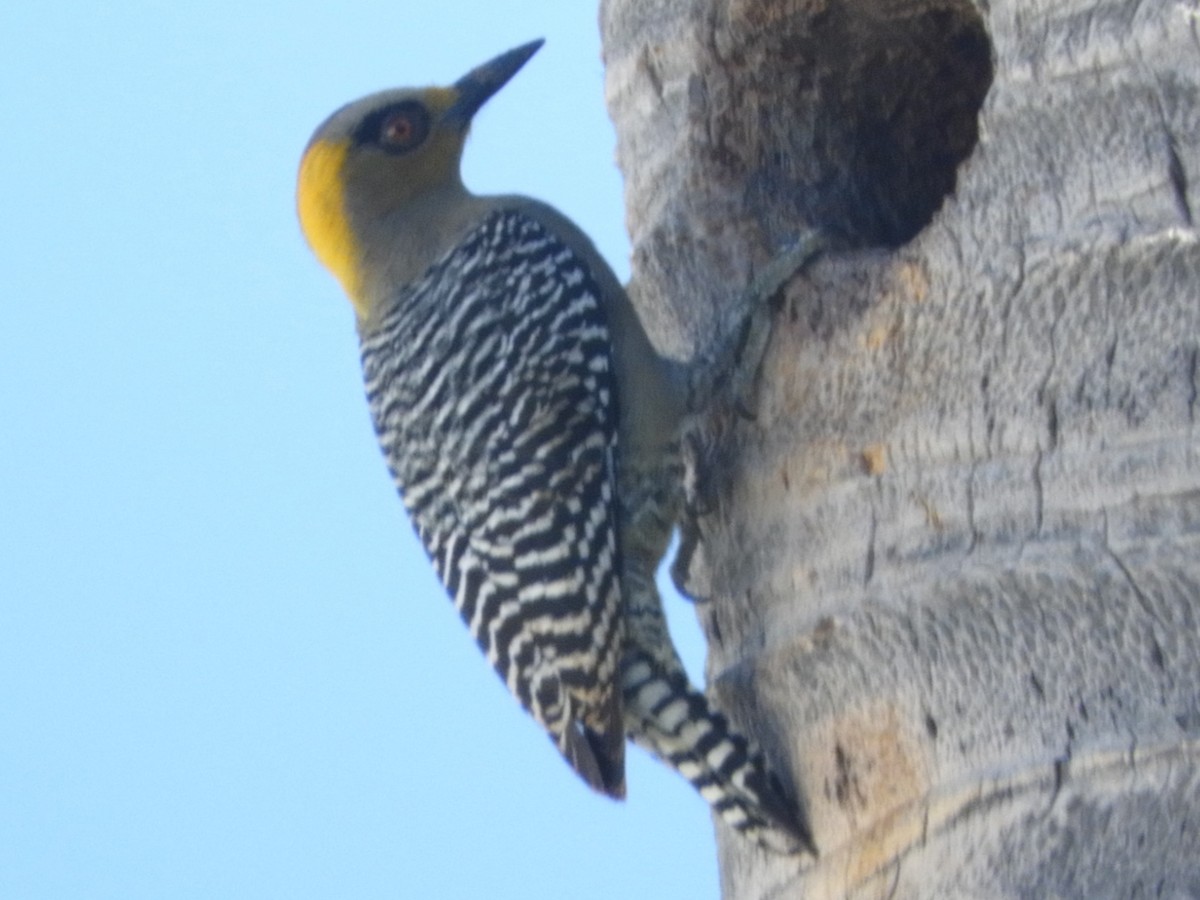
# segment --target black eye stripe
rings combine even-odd
[[[411,151],[424,142],[429,133],[430,117],[427,109],[417,100],[406,100],[386,106],[367,115],[355,131],[353,136],[356,143],[362,145],[375,145],[388,152],[401,153]],[[407,120],[410,125],[406,139],[401,143],[389,139],[387,132],[389,123],[401,117]]]

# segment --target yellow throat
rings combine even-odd
[[[361,319],[366,315],[360,262],[361,250],[349,223],[344,192],[343,168],[350,146],[348,139],[333,141],[320,139],[313,142],[304,154],[299,171],[297,191],[298,213],[302,229],[316,256],[338,279]]]

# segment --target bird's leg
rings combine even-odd
[[[698,381],[693,381],[689,406],[695,413],[714,402],[728,402],[742,417],[753,418],[755,387],[768,344],[777,308],[775,301],[794,277],[808,267],[824,252],[827,241],[819,231],[811,230],[801,235],[788,249],[774,257],[756,276],[739,300],[737,307],[745,311],[743,320],[735,330],[729,343],[709,364],[699,367]]]
[[[623,566],[629,640],[622,667],[622,683],[626,707],[626,727],[632,739],[685,775],[728,825],[770,850],[812,857],[816,852],[802,812],[771,769],[759,747],[731,727],[727,718],[701,693],[690,686],[668,635],[653,574],[662,550],[639,565],[627,558]],[[826,243],[818,233],[809,231],[759,273],[738,304],[745,317],[729,342],[708,365],[697,365],[689,400],[690,413],[671,460],[671,477],[657,480],[679,486],[669,498],[670,521],[680,521],[683,533],[682,558],[675,561],[676,584],[699,535],[694,525],[707,506],[703,494],[710,485],[702,446],[706,430],[698,425],[721,407],[751,418],[755,387],[777,310],[775,301],[790,281],[818,257]],[[644,530],[625,528],[624,535],[645,535]],[[689,459],[686,465],[677,453],[682,449]],[[638,496],[639,491],[626,489],[624,496]]]
[[[672,450],[643,467],[636,458],[625,466],[622,482],[622,588],[626,626],[626,647],[621,664],[621,683],[625,708],[625,727],[629,738],[687,778],[726,824],[771,851],[789,854],[814,852],[812,842],[795,802],[789,797],[756,745],[733,729],[725,715],[710,704],[706,695],[692,686],[670,636],[654,575],[679,515],[682,490],[679,456]]]

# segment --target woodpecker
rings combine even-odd
[[[462,184],[459,161],[473,114],[542,46],[540,39],[500,55],[447,87],[390,90],[367,96],[334,112],[315,132],[302,156],[296,195],[301,226],[318,259],[338,278],[355,311],[368,405],[385,460],[421,541],[462,618],[499,676],[588,786],[617,799],[625,794],[624,749],[626,736],[684,774],[728,824],[772,850],[791,854],[812,848],[802,818],[757,750],[689,682],[668,634],[653,576],[675,526],[682,489],[678,445],[685,409],[682,370],[656,354],[621,285],[585,235],[564,216],[541,202],[519,196],[474,196]]]

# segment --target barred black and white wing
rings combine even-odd
[[[610,337],[596,283],[580,257],[537,222],[516,210],[498,210],[489,215],[418,281],[401,291],[376,328],[362,334],[362,362],[371,412],[384,455],[419,536],[468,628],[508,688],[551,736],[568,761],[593,788],[617,797],[624,794],[624,735],[618,674],[623,640],[615,487],[617,411]]]

